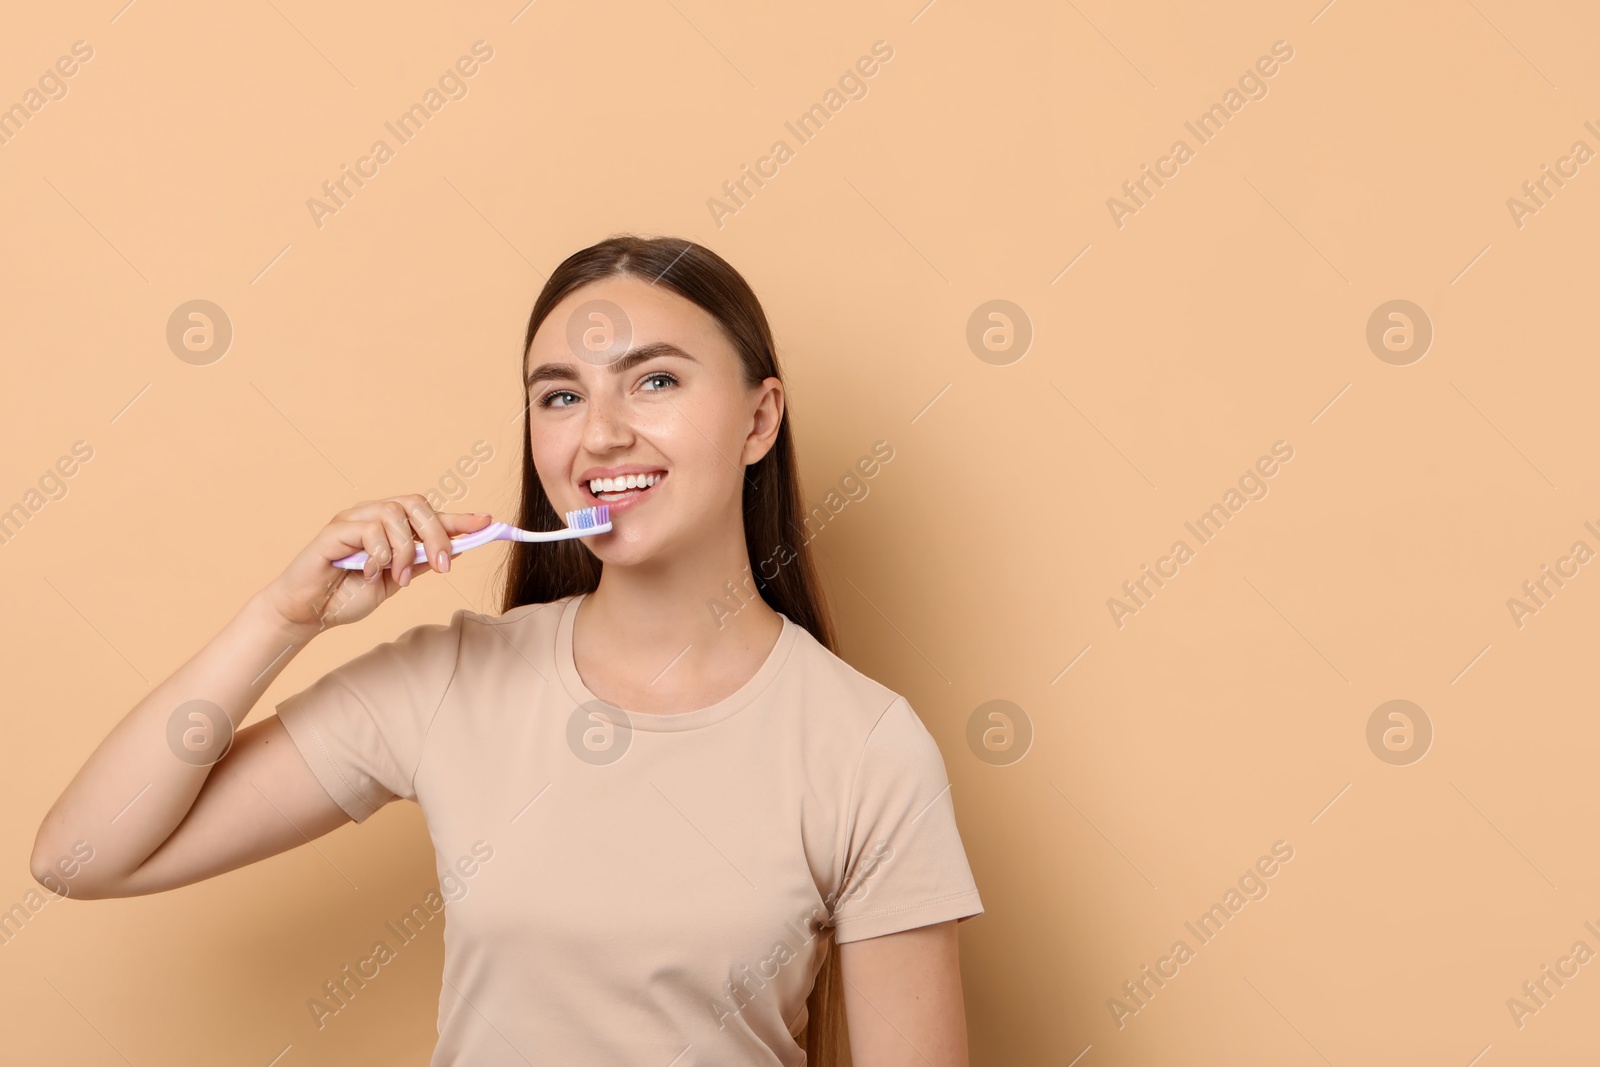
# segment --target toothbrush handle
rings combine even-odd
[[[339,569],[362,570],[370,558],[368,553],[364,550],[333,561],[331,565]],[[475,544],[466,544],[471,534],[453,539],[450,543],[450,555],[454,557]],[[419,542],[414,545],[413,566],[419,566],[427,562],[426,546]]]
[[[464,551],[498,540],[507,540],[529,542],[549,542],[605,533],[612,529],[608,506],[600,505],[565,513],[568,526],[559,530],[543,532],[525,531],[502,521],[493,523],[481,530],[454,538],[450,542],[450,553],[452,557]],[[370,558],[366,551],[359,551],[331,562],[334,567],[349,570],[362,570]],[[428,562],[424,544],[416,543],[412,565],[419,566]]]

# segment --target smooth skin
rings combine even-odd
[[[650,499],[615,516],[613,531],[584,540],[605,564],[598,588],[582,602],[574,626],[574,659],[584,683],[601,699],[643,714],[670,714],[706,706],[732,693],[756,672],[780,634],[783,620],[758,597],[717,626],[703,606],[750,567],[740,508],[745,469],[772,448],[784,409],[783,385],[775,377],[747,387],[736,352],[713,318],[695,305],[640,278],[607,278],[568,295],[536,333],[529,355],[530,439],[536,470],[557,513],[595,504],[580,476],[589,468],[639,463],[669,471]],[[275,714],[238,731],[225,755],[207,767],[177,759],[166,738],[173,708],[201,698],[221,707],[236,730],[278,674],[319,632],[361,620],[421,572],[449,569],[448,541],[489,524],[491,516],[435,512],[420,494],[359,503],[336,514],[275,580],[251,597],[215,637],[126,714],[96,749],[43,818],[30,861],[35,879],[82,899],[135,896],[173,889],[262,860],[328,833],[351,819],[324,791]],[[857,1067],[965,1067],[969,1064],[955,921],[839,945],[851,1050]],[[627,355],[607,360],[568,350],[566,323],[580,303],[607,299],[627,316],[632,339]],[[62,861],[80,840],[91,844],[94,856],[64,882]],[[333,568],[332,561],[361,549],[373,558],[365,573]],[[416,541],[426,545],[429,564],[409,566]]]

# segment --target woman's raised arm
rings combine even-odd
[[[350,818],[322,789],[275,715],[233,735],[263,693],[295,655],[325,628],[357,621],[410,581],[413,557],[415,541],[425,543],[429,561],[447,556],[450,538],[481,529],[491,517],[435,513],[423,497],[415,494],[359,504],[336,515],[274,581],[252,597],[218,634],[123,717],[90,756],[42,820],[29,864],[36,880],[60,895],[93,898],[136,895],[174,888],[246,865],[327,833]],[[372,556],[367,573],[334,568],[331,562],[360,549]]]

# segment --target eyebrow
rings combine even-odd
[[[650,343],[631,350],[607,365],[613,374],[621,375],[636,365],[657,357],[672,356],[698,362],[693,356],[671,343],[662,341]],[[568,363],[545,363],[533,370],[527,377],[526,385],[530,388],[536,383],[546,381],[578,381],[575,365]]]

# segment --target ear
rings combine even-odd
[[[785,409],[785,397],[783,383],[777,377],[768,377],[750,392],[754,405],[751,416],[751,428],[743,448],[742,462],[746,465],[754,464],[764,457],[771,448],[780,429]]]

